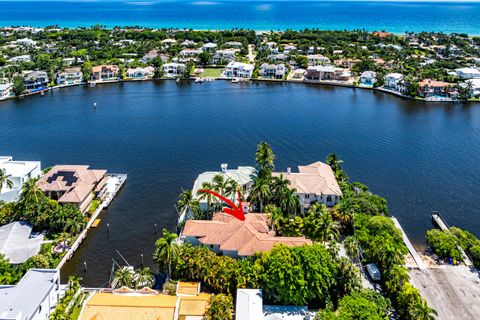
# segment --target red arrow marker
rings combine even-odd
[[[239,190],[238,193],[238,199],[239,205],[238,207],[230,200],[214,191],[207,189],[202,189],[197,192],[204,193],[208,193],[218,198],[227,204],[231,208],[225,208],[224,207],[223,212],[229,214],[242,221],[245,221],[245,216],[242,209],[242,204]]]

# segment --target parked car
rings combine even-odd
[[[371,263],[366,265],[366,268],[369,275],[373,281],[377,281],[381,280],[381,274],[376,264],[375,263]]]

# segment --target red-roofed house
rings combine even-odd
[[[97,170],[89,169],[89,165],[56,165],[45,175],[38,180],[37,184],[38,188],[47,196],[63,204],[69,203],[78,207],[81,212],[85,212],[89,207],[94,197],[101,193],[104,187],[107,179],[106,170]]]
[[[304,237],[276,237],[273,231],[270,231],[268,224],[268,215],[255,213],[246,214],[246,221],[241,221],[228,214],[219,212],[214,214],[212,220],[188,220],[186,223],[181,235],[184,241],[196,245],[205,245],[212,251],[236,258],[251,256],[258,252],[263,252],[271,250],[277,244],[283,244],[289,246],[300,246],[313,243]]]

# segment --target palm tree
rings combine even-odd
[[[281,211],[287,213],[291,213],[296,214],[299,212],[300,206],[300,202],[299,198],[295,195],[296,190],[295,189],[285,188],[280,195],[279,204]]]
[[[346,252],[352,261],[358,260],[359,262],[360,258],[360,245],[358,239],[353,236],[349,236],[344,239],[343,244]]]
[[[224,196],[227,185],[227,180],[224,179],[223,175],[219,174],[216,174],[212,179],[212,184],[213,190]]]
[[[410,312],[412,319],[421,320],[435,320],[438,315],[437,311],[429,307],[427,302],[423,299],[419,299],[413,307],[413,308]]]
[[[2,190],[4,185],[8,186],[7,187],[7,188],[12,189],[13,187],[13,182],[14,181],[10,180],[11,175],[7,174],[6,170],[2,168],[0,168],[0,193]]]
[[[230,178],[229,177],[226,181],[225,190],[225,195],[226,197],[235,198],[236,196],[236,192],[240,191],[241,193],[241,188],[238,183],[234,179]]]
[[[259,167],[261,173],[271,172],[275,167],[274,166],[275,155],[272,150],[269,144],[265,142],[263,142],[259,144],[258,143],[255,158],[256,163]]]
[[[354,216],[354,209],[349,206],[347,202],[341,200],[334,208],[333,213],[335,217],[336,218],[346,227],[350,226]]]
[[[339,266],[338,271],[337,280],[340,296],[344,296],[348,294],[361,288],[361,281],[359,271],[348,259],[344,258],[339,258]]]
[[[38,188],[37,184],[35,179],[28,179],[23,185],[20,198],[20,202],[24,203],[24,205],[29,204],[38,204],[39,200],[43,195],[42,191]]]
[[[111,287],[115,289],[115,288],[128,287],[132,287],[133,281],[134,272],[132,268],[127,266],[125,266],[116,270],[112,282]]]
[[[265,212],[269,214],[270,221],[270,225],[273,231],[275,232],[279,222],[279,220],[283,218],[283,215],[280,209],[274,205],[269,204],[269,205],[266,206],[265,211]]]
[[[338,238],[339,234],[338,226],[332,218],[332,216],[330,212],[324,212],[326,213],[321,216],[320,217],[320,240],[324,243],[328,241],[335,240],[339,239]]]
[[[343,163],[343,159],[342,161],[336,154],[332,153],[327,156],[327,160],[326,161],[328,165],[332,168],[335,173],[341,168],[341,163]]]
[[[271,194],[269,182],[266,177],[257,177],[251,189],[250,193],[250,197],[253,199],[258,200],[260,208],[260,213],[263,213],[263,206],[264,202],[268,199]]]
[[[194,212],[199,207],[199,203],[198,200],[193,198],[193,195],[191,190],[185,190],[179,195],[179,199],[177,202],[177,208],[179,212],[180,213],[184,211],[185,210],[189,210],[190,212]]]
[[[204,199],[208,200],[207,201],[207,210],[210,210],[212,202],[215,201],[216,198],[212,194],[203,192],[202,194],[201,192],[199,198],[203,200]],[[215,189],[212,183],[208,182],[204,182],[202,185],[202,188],[205,189],[209,190],[213,190]]]
[[[64,226],[63,231],[68,233],[71,235],[75,235],[81,232],[85,224],[83,217],[81,221],[77,216],[75,218],[71,218],[66,221]]]
[[[156,248],[154,254],[154,260],[161,265],[167,265],[167,279],[169,279],[172,273],[172,265],[176,260],[179,254],[179,244],[175,241],[177,237],[176,233],[171,233],[167,230],[163,228],[163,237],[156,241]]]
[[[152,270],[148,267],[144,267],[139,269],[135,271],[135,273],[133,277],[133,282],[135,286],[135,288],[142,288],[147,287],[151,288],[153,286],[154,282],[154,278]]]

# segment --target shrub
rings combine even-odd
[[[232,314],[233,310],[233,300],[232,296],[223,294],[219,294],[212,297],[210,301],[210,306],[206,313],[206,320],[232,320],[233,318]]]
[[[456,237],[450,232],[437,229],[428,230],[426,236],[428,243],[432,249],[439,257],[444,258],[451,258],[462,262],[462,256],[460,251],[457,245]]]

